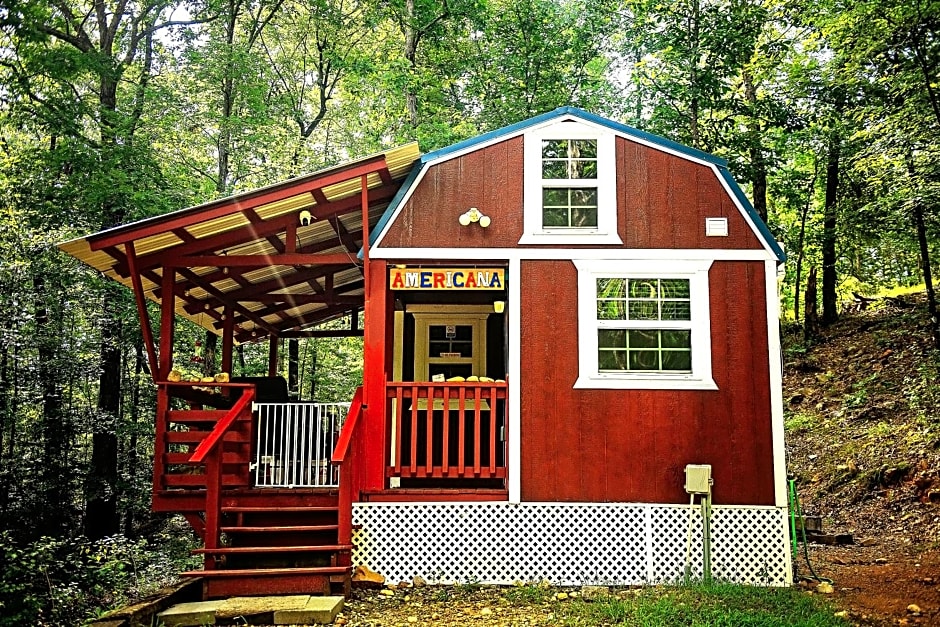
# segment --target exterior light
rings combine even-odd
[[[505,308],[505,301],[500,300],[496,300],[493,304],[495,314],[496,313],[503,313]]]
[[[309,210],[302,210],[299,215],[299,221],[301,226],[309,226],[314,220],[313,216]]]
[[[472,223],[479,223],[481,227],[486,228],[490,225],[491,219],[487,216],[481,213],[478,208],[472,207],[458,217],[459,224],[463,226],[467,226]]]

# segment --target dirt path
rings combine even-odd
[[[863,625],[940,625],[940,550],[920,552],[912,550],[897,550],[888,552],[879,547],[810,545],[810,560],[819,576],[833,579],[834,592],[831,599],[833,604],[848,610],[853,623]],[[803,574],[808,571],[801,555],[798,573]],[[911,605],[920,607],[919,614],[908,609]]]

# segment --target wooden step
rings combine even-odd
[[[350,589],[351,566],[326,566],[322,567],[247,569],[238,569],[199,571],[191,571],[180,574],[184,577],[197,577],[202,579],[204,599],[257,595],[261,586],[265,593],[273,595],[286,594],[297,594],[318,595],[341,594],[348,596]],[[259,578],[264,578],[263,583],[259,583]]]
[[[233,506],[229,507],[222,507],[222,513],[279,513],[283,512],[296,513],[334,512],[339,510],[338,506],[289,506],[285,507],[277,506],[262,507],[254,506]]]
[[[223,526],[219,530],[226,533],[297,533],[327,531],[333,531],[338,530],[338,525],[294,525],[290,526]]]
[[[351,551],[354,546],[346,544],[333,544],[331,545],[312,545],[256,547],[222,547],[214,549],[197,549],[190,552],[193,554],[253,554],[276,553],[305,552],[330,552]]]
[[[286,575],[343,575],[351,572],[352,566],[330,566],[328,567],[282,568],[256,569],[228,569],[189,571],[183,572],[179,576],[188,577],[223,578],[246,577],[264,577]]]
[[[172,431],[165,434],[166,441],[170,444],[200,444],[211,432],[209,431]],[[250,441],[246,433],[232,430],[227,432],[223,438],[223,442],[230,443],[249,444]]]
[[[189,460],[192,456],[192,453],[173,452],[164,454],[164,462],[166,465],[185,464],[191,464]],[[223,464],[243,464],[247,465],[249,462],[247,455],[234,452],[227,452],[223,452],[222,461]]]
[[[206,481],[206,475],[202,474],[164,474],[162,477],[164,487],[205,487]],[[246,485],[244,478],[234,475],[223,475],[223,486],[242,486]]]
[[[168,413],[168,420],[172,423],[216,423],[228,413],[224,410],[170,410]]]

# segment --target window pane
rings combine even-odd
[[[600,298],[625,298],[625,280],[620,278],[600,278],[596,280],[597,290],[597,296]]]
[[[662,303],[662,320],[690,320],[691,318],[690,303],[687,301],[666,301]]]
[[[691,348],[691,332],[688,330],[665,330],[661,331],[662,337],[662,348]]]
[[[597,162],[594,160],[574,160],[570,162],[565,178],[578,179],[597,179]],[[561,177],[550,177],[543,174],[543,178],[563,178]]]
[[[661,289],[661,295],[663,298],[682,299],[687,299],[690,297],[689,284],[689,280],[685,279],[664,279],[660,281]]]
[[[542,166],[542,178],[547,179],[563,179],[570,178],[568,172],[569,162],[564,160],[544,160]]]
[[[686,351],[664,351],[662,354],[662,369],[670,371],[684,371],[691,372],[692,368],[691,363],[691,351]]]
[[[658,301],[634,300],[636,301],[629,301],[629,320],[659,320]]]
[[[543,159],[560,158],[566,158],[568,155],[568,140],[542,140],[542,155]]]
[[[635,351],[631,350],[629,353],[629,370],[659,370],[659,351]]]
[[[568,203],[568,188],[543,188],[543,207],[566,207]]]
[[[571,205],[581,207],[597,207],[597,188],[571,188]]]
[[[600,371],[609,370],[617,370],[622,371],[627,369],[627,350],[600,350],[598,354],[598,367]]]
[[[572,143],[574,152],[581,158],[597,158],[597,140],[573,140]]]
[[[543,227],[567,227],[569,218],[567,208],[547,208],[543,210]]]
[[[597,208],[573,208],[571,212],[571,226],[574,227],[590,228],[597,227],[598,223],[597,218]]]
[[[597,301],[597,320],[626,320],[626,315],[625,302],[622,300],[607,300],[601,299]]]
[[[629,332],[629,346],[631,349],[642,348],[659,348],[659,330],[633,330]]]
[[[598,330],[598,344],[599,348],[627,348],[626,340],[627,334],[626,330],[620,330],[616,329],[612,330],[606,329]]]
[[[629,294],[630,298],[647,298],[651,299],[659,297],[658,283],[657,279],[630,279],[629,284]]]

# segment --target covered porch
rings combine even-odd
[[[183,514],[203,542],[204,569],[186,574],[204,577],[206,598],[252,591],[273,593],[347,589],[351,567],[352,501],[400,498],[416,489],[435,494],[481,487],[501,498],[506,474],[505,435],[506,383],[493,381],[405,382],[393,367],[395,301],[389,289],[387,263],[369,259],[369,236],[420,154],[413,144],[275,185],[63,243],[60,248],[134,291],[148,365],[157,389],[153,467],[153,509]],[[354,397],[324,403],[289,395],[277,352],[282,339],[364,337],[364,377]],[[220,360],[213,374],[195,378],[174,362],[175,336],[180,316],[220,337]],[[233,357],[237,344],[268,341],[268,372],[236,377]]]

